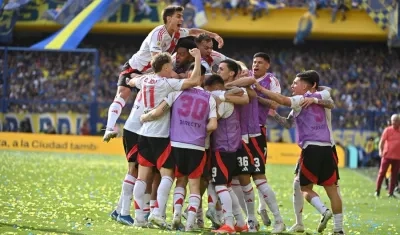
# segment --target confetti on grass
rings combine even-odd
[[[74,235],[89,234],[177,234],[182,235],[186,233],[175,231],[162,231],[124,226],[110,219],[109,215],[118,199],[121,189],[121,182],[126,173],[126,164],[124,156],[119,157],[96,155],[77,155],[45,153],[13,152],[3,151],[0,155],[2,164],[0,164],[0,234],[70,234]],[[400,234],[400,224],[397,220],[400,216],[400,203],[396,200],[391,200],[383,196],[379,199],[373,198],[374,182],[359,173],[344,168],[341,172],[341,192],[344,199],[345,229],[347,234],[374,235],[393,235]],[[285,224],[289,227],[294,224],[294,218],[292,206],[292,185],[293,179],[292,166],[267,165],[267,176],[271,186],[275,192]],[[306,234],[317,234],[316,229],[320,216],[310,205],[306,204],[304,208],[304,222],[307,230]],[[329,202],[321,188],[316,188],[324,202]],[[270,228],[262,227],[262,231],[254,234],[270,234]],[[326,235],[332,230],[333,223],[329,222]],[[208,230],[198,231],[198,234],[213,234]],[[167,212],[172,211],[170,198]],[[210,223],[206,219],[206,227],[210,227]]]

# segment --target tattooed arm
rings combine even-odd
[[[276,111],[273,110],[269,112],[271,112],[271,116],[273,117],[276,122],[285,128],[289,129],[293,126],[294,120],[294,116],[293,111],[290,112],[288,116],[289,117],[283,117],[279,115]]]
[[[140,120],[142,123],[145,122],[153,121],[157,119],[166,113],[170,108],[169,104],[164,100],[154,109],[147,113],[141,115]]]

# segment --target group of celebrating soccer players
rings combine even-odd
[[[296,171],[293,202],[297,223],[290,228],[290,232],[305,232],[301,214],[305,197],[322,215],[317,231],[322,233],[332,216],[334,221],[334,234],[343,234],[342,204],[338,184],[339,177],[336,153],[332,136],[330,110],[334,105],[327,87],[319,87],[319,74],[313,70],[298,73],[292,85],[293,97],[282,96],[279,81],[269,71],[270,59],[266,53],[259,52],[254,55],[252,69],[248,70],[242,62],[233,60],[213,50],[213,39],[217,41],[219,47],[223,47],[223,39],[217,34],[203,30],[181,28],[183,21],[183,7],[169,5],[162,13],[164,24],[157,27],[149,33],[139,50],[124,66],[119,78],[116,98],[109,108],[107,126],[104,137],[106,142],[117,136],[115,125],[122,109],[132,93],[137,95],[123,131],[123,141],[128,167],[117,208],[112,212],[111,217],[126,225],[193,231],[204,227],[202,195],[208,193],[208,207],[205,215],[212,222],[213,232],[218,233],[255,232],[259,230],[255,206],[254,182],[258,190],[259,204],[257,211],[266,226],[272,225],[266,210],[267,205],[274,218],[272,233],[277,234],[287,230],[280,213],[275,193],[267,182],[265,170],[267,148],[265,123],[269,115],[286,128],[296,123],[298,143],[302,151]],[[166,223],[166,209],[170,191],[175,181],[172,226]],[[331,202],[332,211],[325,206],[313,188],[315,184],[323,186]],[[292,111],[287,118],[279,116],[274,110],[280,105],[291,107]],[[135,215],[133,220],[130,209],[133,200]],[[188,195],[188,206],[184,208],[185,195]],[[186,225],[182,224],[182,217],[186,218]]]

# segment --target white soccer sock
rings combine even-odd
[[[212,183],[209,183],[207,190],[208,194],[208,208],[210,208],[211,210],[211,208],[215,209],[216,205],[218,198],[217,200],[217,195],[215,187]]]
[[[144,198],[146,187],[146,182],[139,179],[137,179],[133,190],[134,194],[135,213],[135,217],[137,221],[144,222],[145,220],[145,215],[144,211],[145,205],[145,198]]]
[[[231,187],[234,192],[236,195],[238,199],[239,204],[243,211],[246,215],[247,217],[247,210],[245,200],[244,194],[242,190],[242,185],[241,187],[240,183],[238,179],[232,179]]]
[[[275,194],[269,186],[266,180],[264,179],[260,180],[256,180],[254,181],[257,186],[258,190],[262,192],[263,197],[266,203],[274,216],[275,220],[275,223],[283,223],[283,220],[280,213],[278,205],[276,201],[276,197]]]
[[[339,214],[335,214],[333,215],[334,219],[334,232],[338,232],[343,231],[343,214],[341,213]]]
[[[219,220],[220,221],[223,223],[224,223],[224,214],[222,208],[220,210],[216,210],[217,217]]]
[[[121,214],[123,199],[124,191],[123,184],[122,184],[120,197],[119,198],[118,203],[116,209],[115,209],[118,214]]]
[[[194,194],[190,194],[189,198],[188,215],[186,226],[186,228],[188,228],[193,227],[196,217],[198,208],[200,204],[200,195]]]
[[[293,183],[293,192],[294,190],[293,199],[293,206],[295,214],[296,220],[296,224],[303,224],[302,216],[302,212],[304,204],[304,199],[303,195],[301,191],[300,183],[298,179],[295,179]]]
[[[258,191],[259,202],[259,206],[258,211],[265,210],[267,209],[267,205],[264,199],[264,196],[260,190],[256,190]]]
[[[130,208],[132,200],[134,186],[136,181],[136,178],[128,174],[127,174],[122,185],[123,193],[122,205],[121,212],[121,216],[131,215],[130,214]]]
[[[320,198],[318,195],[314,197],[310,200],[310,203],[313,207],[317,209],[321,215],[326,212],[327,208],[322,202],[320,199]]]
[[[144,199],[145,205],[144,210],[143,210],[146,214],[150,212],[150,202],[151,194],[144,194]]]
[[[153,211],[153,214],[159,216],[164,216],[166,208],[167,200],[168,202],[169,193],[171,189],[173,183],[173,179],[171,177],[167,176],[163,176],[161,179],[161,181],[157,191],[157,201],[156,206]]]
[[[109,128],[114,129],[116,122],[120,115],[123,107],[125,106],[125,101],[122,97],[118,96],[114,99],[114,100],[112,104],[110,106],[108,112],[107,123],[106,127]]]
[[[175,187],[174,192],[173,198],[174,208],[174,214],[178,214],[180,216],[182,212],[182,209],[185,197],[185,189],[182,187]]]
[[[230,194],[232,201],[232,208],[233,214],[236,220],[236,225],[240,227],[246,226],[245,225],[246,223],[243,216],[241,207],[239,206],[239,202],[237,197],[235,193],[233,191],[231,187],[227,189],[228,190]],[[255,217],[254,215],[254,220],[252,221],[255,221]]]
[[[253,188],[251,183],[245,186],[242,186],[242,190],[244,197],[245,202],[246,204],[247,212],[247,216],[248,220],[256,221],[255,210],[255,197]]]
[[[152,213],[154,209],[156,204],[156,200],[150,200],[150,213]]]
[[[221,203],[221,208],[222,206],[225,222],[225,223],[233,228],[234,226],[233,214],[232,207],[232,199],[230,194],[226,186],[215,186],[215,189],[217,193]]]

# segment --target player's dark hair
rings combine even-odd
[[[221,76],[214,74],[212,75],[208,78],[205,80],[204,85],[205,86],[212,86],[218,84],[222,85],[223,87],[224,85],[224,81]]]
[[[168,63],[171,63],[171,59],[172,61],[170,54],[166,52],[164,52],[159,54],[154,57],[151,63],[152,69],[153,69],[155,73],[157,73],[161,71],[163,66]]]
[[[239,67],[240,67],[235,61],[228,59],[222,61],[219,63],[224,63],[228,66],[227,67],[229,70],[234,72],[234,77],[236,77],[239,72]]]
[[[316,89],[317,89],[319,85],[319,74],[314,70],[309,70],[297,74],[296,77],[298,77],[300,80],[305,82],[311,86],[314,86],[314,84]]]
[[[195,42],[198,43],[200,43],[204,41],[208,42],[212,41],[212,38],[208,35],[204,33],[203,33],[199,35],[195,38]]]
[[[177,12],[183,12],[184,10],[185,9],[181,6],[167,6],[162,12],[162,16],[164,24],[168,23],[167,22],[167,17],[171,17],[172,16]]]
[[[206,69],[202,64],[201,66],[201,76],[205,75],[206,71]],[[193,71],[195,66],[195,63],[192,63],[189,68],[188,71]]]
[[[176,47],[176,51],[179,48],[184,48],[188,50],[195,48],[197,48],[197,46],[194,41],[186,38],[183,38],[179,40],[177,45]]]
[[[258,57],[263,59],[267,62],[270,63],[270,59],[269,55],[263,52],[260,52],[256,53],[253,57],[253,59]]]

